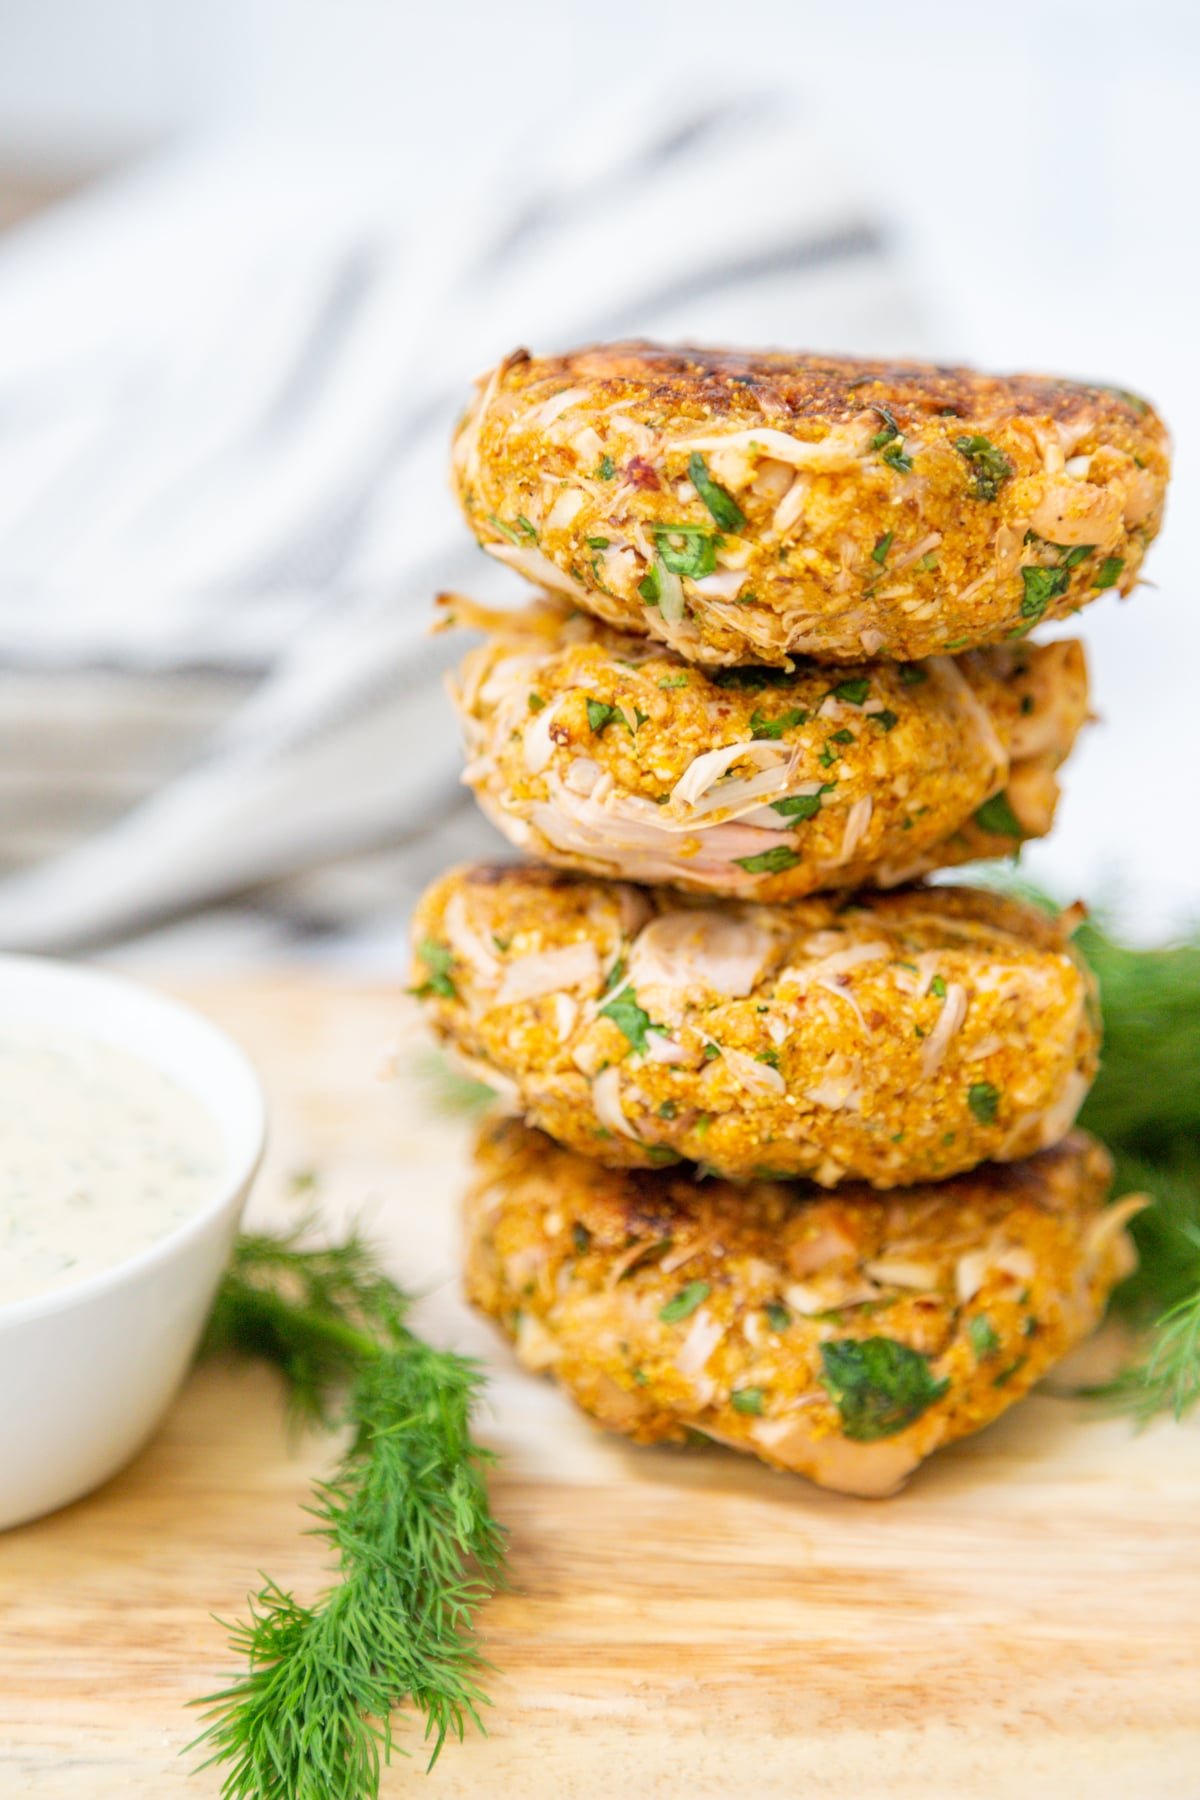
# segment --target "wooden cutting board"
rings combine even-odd
[[[454,1215],[466,1168],[466,1127],[442,1117],[415,1067],[410,1004],[394,993],[288,977],[212,988],[188,996],[243,1040],[264,1073],[273,1113],[272,1148],[251,1216],[271,1222],[295,1210],[288,1177],[315,1170],[320,1201],[333,1221],[360,1214],[386,1243],[395,1274],[426,1293],[416,1319],[430,1336],[486,1357],[494,1380],[482,1434],[502,1455],[493,1504],[510,1531],[513,1591],[490,1604],[481,1623],[495,1665],[490,1735],[449,1747],[425,1791],[421,1759],[392,1768],[384,1792],[508,1797],[817,1796],[846,1800],[1032,1796],[1196,1800],[1200,1782],[1200,1434],[1163,1424],[1139,1436],[1080,1401],[1038,1396],[976,1439],[941,1455],[898,1499],[872,1503],[832,1497],[720,1451],[641,1451],[596,1433],[546,1384],[527,1376],[457,1296]],[[321,1547],[302,1535],[308,1481],[330,1463],[328,1439],[287,1440],[276,1385],[267,1372],[207,1369],[193,1376],[155,1442],[105,1490],[53,1517],[0,1538],[0,1797],[75,1800],[216,1795],[217,1775],[189,1775],[190,1697],[214,1688],[232,1665],[215,1615],[235,1617],[263,1570],[307,1599],[322,1586]],[[399,1078],[383,1083],[379,1067],[399,1041]]]

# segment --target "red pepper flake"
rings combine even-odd
[[[658,490],[661,485],[659,474],[652,465],[640,456],[634,456],[623,466],[626,479],[636,487],[645,490]]]

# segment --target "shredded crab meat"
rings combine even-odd
[[[865,795],[854,801],[847,814],[838,860],[844,864],[853,857],[868,830],[873,810],[873,801],[871,795]]]
[[[678,442],[678,450],[709,452],[720,459],[717,468],[718,475],[738,486],[746,485],[754,477],[759,459],[766,458],[798,468],[808,467],[832,470],[853,466],[862,456],[879,426],[873,413],[852,424],[834,429],[818,441],[801,439],[774,428],[752,428],[722,433],[706,434]]]
[[[502,966],[490,945],[482,938],[469,919],[465,895],[460,891],[453,895],[445,910],[444,921],[445,936],[452,950],[473,968],[485,982],[501,980]]]
[[[581,941],[554,949],[521,956],[506,964],[495,998],[496,1006],[519,1003],[563,990],[581,989],[590,994],[595,993],[600,984],[599,958],[593,944]]]
[[[922,1044],[921,1059],[922,1079],[929,1080],[940,1067],[952,1039],[966,1019],[968,1007],[966,989],[960,984],[952,981],[948,986],[934,1027]]]
[[[587,503],[588,496],[582,489],[567,487],[560,491],[546,517],[545,525],[548,530],[556,531],[568,528],[578,514]]]
[[[763,1062],[743,1051],[726,1047],[722,1053],[725,1067],[742,1088],[751,1093],[775,1096],[782,1096],[786,1091],[786,1084],[780,1071],[768,1063]]]
[[[555,1028],[560,1043],[564,1043],[569,1039],[578,1019],[580,1009],[578,1003],[568,994],[560,992],[555,994],[553,999]]]
[[[578,405],[586,405],[589,398],[588,390],[581,388],[567,388],[546,401],[529,415],[524,424],[526,429],[544,429],[552,424],[565,412]]]
[[[973,723],[977,738],[990,762],[994,765],[996,786],[1001,784],[1009,769],[1009,754],[999,736],[992,716],[953,658],[945,656],[929,658],[925,666],[936,682],[955,699]]]
[[[589,597],[587,590],[573,577],[559,568],[540,550],[535,547],[488,540],[483,546],[487,552],[538,586],[567,595],[574,600],[587,605]]]
[[[535,715],[525,728],[522,738],[522,753],[526,767],[533,774],[542,773],[552,759],[555,747],[551,732],[557,714],[568,695],[563,693],[547,707]]]
[[[626,1117],[621,1103],[620,1080],[620,1071],[617,1065],[613,1064],[595,1076],[592,1085],[592,1099],[595,1112],[602,1125],[616,1134],[638,1142],[637,1134]]]
[[[864,1264],[865,1273],[875,1282],[884,1287],[895,1287],[926,1292],[935,1289],[938,1285],[937,1271],[932,1265],[913,1259],[892,1256],[873,1259]]]
[[[934,531],[922,538],[905,552],[889,561],[889,572],[895,574],[910,566],[938,547],[942,541],[942,533]]]
[[[833,1076],[805,1090],[805,1096],[812,1104],[834,1111],[857,1111],[861,1109],[862,1093],[861,1084],[847,1076]]]
[[[872,940],[822,955],[818,952],[816,959],[809,964],[791,965],[779,976],[781,985],[785,980],[802,989],[808,986],[823,984],[867,963],[880,960],[890,960],[892,953],[891,945],[881,940]],[[828,934],[835,941],[841,941],[837,934]],[[819,939],[826,941],[825,934],[816,934]],[[814,939],[809,939],[806,948],[812,946]]]
[[[693,1378],[702,1374],[714,1350],[725,1334],[725,1327],[710,1313],[703,1307],[694,1314],[674,1359],[676,1368],[686,1377]]]
[[[822,990],[848,1007],[853,1013],[860,1027],[865,1033],[868,1029],[867,1021],[857,1000],[849,989],[834,982],[822,981],[816,984]]]
[[[635,987],[693,988],[731,998],[744,998],[752,992],[771,957],[775,943],[770,933],[755,923],[714,909],[695,908],[664,913],[650,923],[634,942],[629,956],[628,979]]]
[[[756,781],[744,779],[728,786],[738,788],[741,800],[757,805],[766,792],[785,791],[792,754],[789,748],[771,740],[740,740],[703,753],[694,758],[671,791],[671,804],[676,807],[689,807],[695,814],[714,807],[726,807],[734,798],[733,794],[714,790],[734,764],[744,761],[757,765],[761,772]],[[771,778],[764,783],[762,774]]]
[[[676,625],[683,619],[686,608],[683,586],[679,575],[668,569],[661,558],[657,558],[655,564],[659,596],[659,610],[666,625]]]
[[[696,591],[707,597],[714,597],[735,601],[747,579],[745,571],[736,569],[720,569],[708,575],[694,580],[692,585]]]

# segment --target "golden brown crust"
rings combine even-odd
[[[1103,1209],[1112,1167],[1104,1150],[1081,1132],[1025,1163],[986,1167],[941,1184],[880,1195],[849,1185],[832,1198],[799,1184],[698,1182],[690,1171],[611,1172],[512,1122],[484,1128],[477,1150],[478,1179],[466,1206],[467,1288],[471,1302],[501,1324],[527,1366],[552,1373],[597,1420],[642,1442],[681,1438],[692,1428],[829,1485],[867,1494],[891,1491],[930,1451],[984,1425],[1013,1403],[1097,1322],[1112,1284],[1132,1266],[1121,1209]],[[876,1391],[838,1393],[838,1357],[881,1338],[897,1379],[894,1405]]]
[[[774,901],[868,885],[892,887],[930,870],[982,856],[1012,855],[1022,840],[1050,830],[1058,793],[1055,774],[1088,714],[1087,671],[1080,643],[998,645],[969,655],[906,665],[872,662],[830,669],[807,661],[790,672],[755,667],[709,672],[686,664],[671,651],[550,604],[499,615],[447,597],[447,607],[489,634],[464,660],[454,691],[467,744],[466,778],[489,816],[515,845],[561,867],[722,895]]]
[[[949,1176],[988,1159],[1015,1160],[1056,1142],[1068,1130],[1095,1071],[1098,1036],[1093,984],[1055,919],[1013,900],[971,889],[912,889],[842,901],[816,897],[772,906],[693,898],[534,867],[504,866],[455,870],[431,887],[417,911],[415,983],[437,1034],[530,1120],[568,1145],[616,1166],[648,1166],[686,1156],[735,1179],[770,1172],[809,1176],[828,1187],[853,1177],[883,1188]]]
[[[520,351],[485,378],[455,440],[455,477],[467,517],[484,547],[623,628],[665,639],[693,662],[784,662],[793,651],[841,662],[877,655],[907,660],[998,641],[1075,610],[1112,585],[1128,594],[1161,521],[1169,464],[1167,431],[1148,403],[1119,389],[1037,375],[991,376],[964,368],[826,356],[628,343],[539,358]],[[716,490],[716,513],[692,480],[696,455]]]

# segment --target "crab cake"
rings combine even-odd
[[[1112,1164],[1099,1144],[1080,1132],[1031,1159],[881,1196],[857,1186],[829,1196],[797,1183],[761,1180],[744,1187],[696,1179],[692,1171],[611,1172],[513,1121],[485,1128],[477,1149],[478,1179],[466,1203],[466,1286],[471,1303],[500,1323],[527,1368],[551,1373],[597,1421],[640,1442],[683,1439],[691,1429],[834,1489],[872,1497],[895,1491],[930,1452],[985,1425],[1015,1402],[1098,1322],[1111,1289],[1135,1264],[1124,1223],[1140,1199],[1105,1207]]]
[[[709,900],[525,866],[473,866],[448,873],[425,894],[415,918],[416,984],[435,1032],[514,1108],[559,1141],[613,1166],[647,1166],[687,1157],[728,1178],[806,1175],[825,1187],[853,1177],[883,1188],[948,1177],[987,1160],[1015,1160],[1056,1143],[1068,1131],[1095,1072],[1098,1036],[1094,983],[1070,947],[1063,923],[1012,899],[972,889],[914,889],[838,902],[826,897],[766,905]]]
[[[455,438],[454,473],[461,504],[482,546],[537,583],[568,596],[620,628],[666,641],[689,661],[712,665],[783,664],[795,653],[837,663],[876,656],[908,661],[1023,636],[1040,621],[1072,613],[1107,588],[1129,594],[1161,520],[1170,459],[1166,428],[1145,400],[1119,389],[1037,375],[989,376],[963,368],[783,352],[746,352],[632,342],[537,358],[519,350],[483,380]]]
[[[709,671],[687,666],[673,652],[550,605],[505,617],[451,601],[465,620],[494,627],[485,643],[467,654],[455,694],[468,748],[467,780],[488,816],[514,844],[559,866],[722,894],[774,901],[869,884],[887,887],[971,857],[1003,855],[1050,830],[1058,794],[1055,772],[1088,714],[1086,662],[1079,642],[996,646],[965,656],[902,665],[874,662],[833,669],[805,661],[790,672],[761,666]]]

